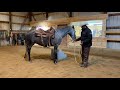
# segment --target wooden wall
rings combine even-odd
[[[22,25],[25,19],[28,12],[0,12],[0,31],[4,31],[3,30],[7,32],[8,32],[8,36],[12,34],[9,33],[11,32],[15,33],[14,32],[20,33],[21,29],[22,31],[23,32],[29,30],[30,24],[29,26],[29,22],[28,18],[25,22],[25,25],[21,28]],[[3,43],[6,42],[6,38],[5,40],[0,40],[0,41],[2,44],[0,45],[6,45],[9,43]]]
[[[120,49],[120,12],[108,12],[109,18],[108,16],[107,23],[107,29],[106,33],[107,41],[107,48],[116,49]]]

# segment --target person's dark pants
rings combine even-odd
[[[89,57],[90,47],[88,47],[82,46],[82,56],[81,54],[82,58],[82,64],[86,66],[88,66],[88,61]]]

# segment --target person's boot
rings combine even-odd
[[[80,67],[84,67],[84,65],[83,60],[80,66]]]
[[[57,64],[59,62],[56,60],[54,60],[54,64]]]
[[[87,68],[88,66],[88,62],[84,62],[83,67]]]

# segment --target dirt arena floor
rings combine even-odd
[[[5,47],[0,47],[0,78],[120,78],[120,60],[116,59],[112,59],[98,56],[90,56],[90,61],[89,59],[90,65],[88,68],[83,68],[78,65],[79,64],[75,62],[74,57],[75,56],[72,56],[67,53],[68,55],[68,59],[63,61],[60,61],[56,66],[50,59],[50,49],[46,48],[33,47],[32,50],[31,56],[33,61],[32,63],[29,62],[24,60],[23,55],[24,57],[25,47],[23,46],[3,46]]]

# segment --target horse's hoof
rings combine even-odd
[[[32,63],[32,60],[29,60],[30,63]]]
[[[25,59],[24,57],[25,61],[29,61],[28,60],[25,56]]]
[[[54,61],[54,64],[57,64],[57,61]]]

